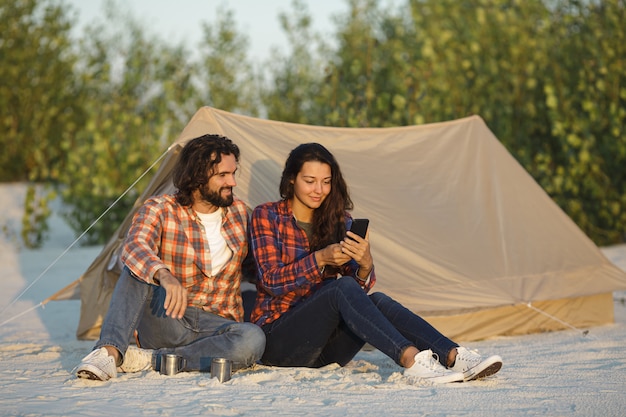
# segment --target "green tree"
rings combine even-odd
[[[154,162],[178,135],[196,109],[189,111],[189,104],[198,100],[192,81],[195,69],[188,62],[188,52],[181,46],[170,47],[155,37],[148,36],[140,24],[113,3],[109,3],[106,10],[106,22],[89,27],[80,45],[81,64],[80,73],[81,88],[85,95],[83,104],[88,120],[76,135],[76,144],[69,153],[68,167],[63,176],[62,198],[70,209],[64,214],[71,227],[77,232],[85,231]],[[134,203],[145,183],[141,183],[127,194],[98,222],[86,234],[86,244],[103,243],[119,225]]]
[[[24,244],[28,247],[39,247],[44,240],[50,210],[47,203],[56,196],[48,187],[34,185],[41,182],[56,182],[66,168],[68,155],[67,149],[72,147],[75,134],[84,119],[79,96],[79,87],[72,76],[77,58],[71,47],[70,31],[72,22],[66,13],[67,9],[49,1],[41,0],[0,0],[0,83],[0,107],[2,114],[0,121],[0,148],[0,181],[31,181],[26,196],[22,232]]]
[[[203,23],[203,41],[199,51],[200,68],[198,72],[198,90],[201,95],[201,101],[197,105],[207,105],[224,110],[255,116],[259,115],[260,104],[259,91],[259,79],[247,55],[248,47],[248,38],[237,31],[232,11],[220,7],[215,24]]]
[[[542,159],[538,167],[540,182],[555,200],[597,244],[621,243],[626,237],[626,133],[624,129],[626,118],[626,2],[618,0],[607,0],[598,2],[560,1],[554,10],[549,41],[550,56],[544,85],[546,106],[551,135],[559,145],[552,154]]]
[[[66,151],[83,119],[80,103],[76,101],[78,87],[72,76],[76,59],[71,47],[70,31],[71,23],[64,8],[46,0],[0,0],[0,85],[0,106],[2,110],[0,144],[0,181],[55,181],[65,166],[67,155]]]
[[[280,24],[286,35],[290,48],[289,55],[275,48],[266,66],[268,72],[263,75],[269,78],[267,84],[262,85],[262,100],[269,119],[298,123],[321,124],[323,110],[317,102],[323,84],[324,66],[325,58],[329,51],[328,47],[321,38],[312,28],[312,18],[305,4],[299,0],[293,0],[291,14],[283,13],[279,15]]]
[[[324,124],[330,125],[356,127],[381,127],[413,124],[406,104],[420,95],[419,87],[412,76],[411,59],[416,38],[402,17],[393,15],[391,11],[380,8],[374,0],[350,0],[348,14],[338,27],[338,49],[336,55],[331,59],[322,91],[318,102],[324,109]]]

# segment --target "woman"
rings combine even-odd
[[[258,270],[257,296],[251,320],[262,328],[266,335],[266,349],[261,361],[266,365],[319,367],[332,363],[346,365],[367,342],[384,353],[405,369],[404,374],[437,383],[465,381],[484,377],[496,373],[503,363],[498,355],[486,359],[448,339],[420,317],[382,293],[367,294],[377,281],[367,234],[365,239],[349,231],[353,219],[348,213],[353,207],[340,167],[331,153],[319,143],[307,143],[292,150],[285,164],[280,184],[281,201],[260,204],[253,212],[251,222],[251,246]]]

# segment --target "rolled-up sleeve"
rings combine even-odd
[[[159,256],[159,244],[162,231],[162,222],[153,205],[146,204],[139,209],[135,215],[122,251],[122,261],[136,277],[149,283],[154,284],[154,276],[159,269],[168,267],[162,261]]]

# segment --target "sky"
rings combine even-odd
[[[117,0],[116,4],[121,5],[152,33],[157,33],[162,39],[171,40],[173,44],[186,41],[196,46],[202,37],[202,22],[214,24],[218,9],[222,6],[233,11],[238,32],[248,36],[250,43],[250,55],[261,59],[268,58],[272,46],[281,48],[288,45],[278,20],[278,16],[280,12],[290,13],[292,9],[292,0],[173,0]],[[348,8],[348,0],[304,0],[312,17],[314,31],[321,33],[328,33],[330,40],[336,28],[331,17],[345,12]],[[84,26],[96,20],[102,20],[105,0],[63,0],[78,12],[78,23],[77,30],[81,33]]]

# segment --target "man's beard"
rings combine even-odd
[[[220,188],[217,192],[210,190],[207,186],[199,189],[201,197],[203,200],[217,207],[227,207],[233,204],[233,200],[232,187],[224,187]],[[222,190],[226,190],[227,189],[231,189],[231,194],[226,197],[222,197],[221,194]]]

